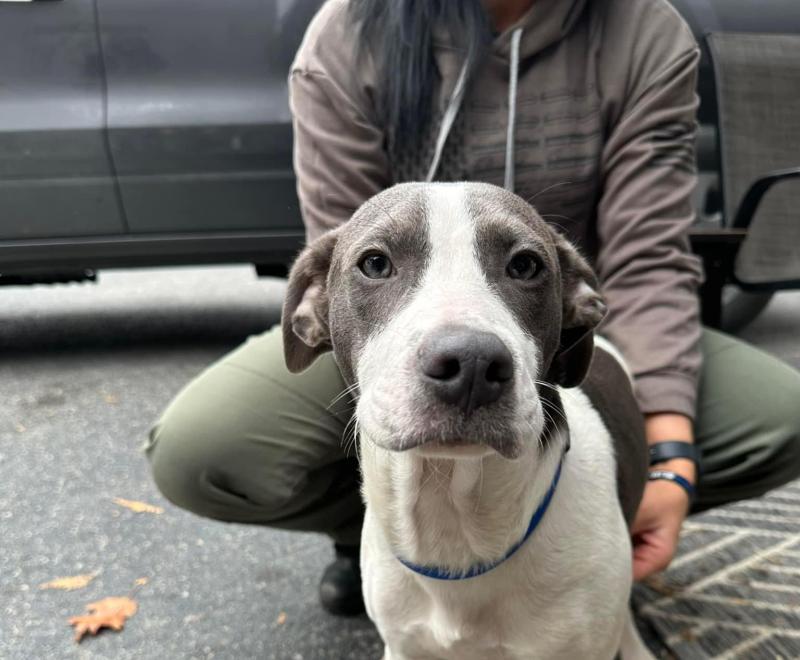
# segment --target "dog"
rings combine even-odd
[[[356,427],[366,513],[362,533],[361,564],[365,605],[385,644],[385,659],[553,659],[650,657],[632,623],[629,610],[632,553],[629,530],[646,482],[647,457],[642,416],[633,397],[630,379],[617,353],[595,344],[593,333],[606,311],[594,273],[575,248],[518,196],[492,185],[472,183],[410,183],[391,187],[364,203],[347,223],[316,240],[302,251],[291,270],[282,318],[285,359],[290,372],[301,371],[330,349],[345,380],[356,391]]]

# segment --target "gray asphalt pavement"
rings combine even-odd
[[[202,520],[167,504],[154,487],[140,449],[148,426],[179,388],[209,363],[250,335],[277,322],[283,282],[257,279],[251,269],[243,267],[104,272],[98,284],[0,289],[0,651],[0,659],[59,658],[206,658],[355,659],[380,657],[380,641],[366,618],[347,620],[328,617],[317,604],[316,585],[321,569],[331,557],[331,546],[321,537]],[[781,295],[745,336],[800,366],[800,294]],[[130,594],[138,578],[149,580],[135,594],[140,609],[120,634],[108,632],[75,645],[66,618],[82,613],[85,605],[105,597]],[[88,587],[73,591],[41,589],[39,585],[55,578],[97,572]],[[135,513],[114,503],[116,497],[164,506],[164,514]]]
[[[153,485],[140,448],[149,425],[179,388],[208,364],[251,334],[269,327],[278,319],[283,282],[256,279],[251,268],[230,267],[101,273],[99,284],[0,289],[0,655],[1,659],[86,658],[142,659],[217,658],[378,658],[379,640],[367,619],[343,620],[327,616],[317,604],[316,585],[321,570],[332,555],[329,543],[319,537],[202,520],[167,504]],[[76,645],[66,618],[83,613],[84,605],[105,597],[129,594],[142,576],[149,580],[135,595],[140,609],[121,633],[105,633]],[[39,585],[55,578],[99,572],[88,588],[72,591],[42,590]],[[117,497],[163,506],[164,514],[134,513],[112,502]]]

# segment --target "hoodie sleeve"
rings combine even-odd
[[[604,188],[598,211],[599,250],[596,265],[610,309],[602,331],[621,349],[632,369],[638,401],[643,413],[676,412],[694,418],[698,372],[701,364],[699,306],[696,290],[701,279],[699,260],[689,252],[688,230],[694,219],[691,197],[696,181],[694,154],[695,115],[697,104],[695,92],[698,49],[692,44],[681,52],[673,51],[651,68],[654,72],[643,77],[629,90],[603,151]]]
[[[327,2],[311,23],[291,69],[289,80],[290,106],[293,118],[294,138],[294,168],[297,179],[297,189],[308,242],[345,222],[363,202],[389,185],[390,173],[383,132],[374,118],[372,98],[372,87],[368,81],[370,64],[357,59],[352,34],[347,34],[346,2]]]

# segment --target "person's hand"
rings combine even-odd
[[[674,483],[664,480],[654,480],[647,483],[637,515],[632,528],[634,580],[638,581],[667,567],[674,556],[677,548],[681,526],[689,510],[689,498],[685,491]],[[658,468],[675,472],[695,483],[694,465],[689,461],[677,459],[659,465]]]

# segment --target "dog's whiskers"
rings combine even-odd
[[[566,185],[570,185],[574,182],[568,181],[563,181],[551,185],[543,189],[531,196],[524,201],[529,204],[535,199],[539,196],[555,188]]]
[[[355,392],[358,388],[358,383],[355,383],[347,387],[330,402],[326,408],[327,411],[330,411],[336,403],[337,403],[347,396]]]
[[[446,476],[439,468],[439,461],[436,459],[432,459],[428,461],[428,465],[432,471],[431,477],[436,477],[433,479],[434,485],[434,492],[438,492],[447,481]]]
[[[541,431],[537,429],[536,425],[530,420],[525,420],[529,426],[531,431],[531,435],[535,437],[537,444],[537,448],[541,453],[544,449],[544,444],[542,439],[542,435]],[[547,412],[543,409],[543,415],[547,420]]]
[[[368,202],[367,208],[376,207],[388,217],[392,222],[396,222],[395,218],[388,212],[388,210],[381,205],[374,199],[373,199]]]
[[[436,473],[432,466],[428,466],[431,468],[428,472],[428,474],[424,480],[420,485],[420,490],[422,491],[428,484]]]
[[[560,395],[563,395],[569,397],[575,397],[575,394],[568,389],[564,389],[547,382],[536,379],[533,379],[533,382],[538,385],[548,388],[556,392]]]
[[[543,411],[545,418],[550,426],[553,427],[558,426],[552,416],[547,411]],[[539,435],[538,440],[540,449],[544,451],[544,444],[543,437],[545,434],[544,432]]]
[[[555,419],[553,418],[553,414],[558,414],[560,421],[567,422],[566,416],[562,410],[550,402],[545,400],[542,400],[544,414],[548,415],[549,422],[555,425]]]
[[[477,513],[480,507],[481,500],[483,487],[484,467],[484,460],[480,458],[479,463],[479,478],[477,498],[476,497],[474,513]]]
[[[354,413],[345,427],[342,437],[343,443],[343,453],[348,457],[350,449],[356,449],[355,454],[358,459],[358,453],[356,443],[358,435],[357,430],[357,415]],[[348,434],[352,429],[352,432],[348,438]]]
[[[571,223],[574,219],[568,216],[561,214],[540,214],[543,219],[552,218],[557,218],[565,220]],[[549,224],[555,224],[554,222]]]
[[[558,229],[562,233],[567,234],[567,228],[563,225],[557,222],[550,220],[550,218],[557,218],[562,219],[568,222],[572,222],[574,220],[566,216],[561,215],[557,214],[541,214],[541,217],[547,221],[549,225]]]

